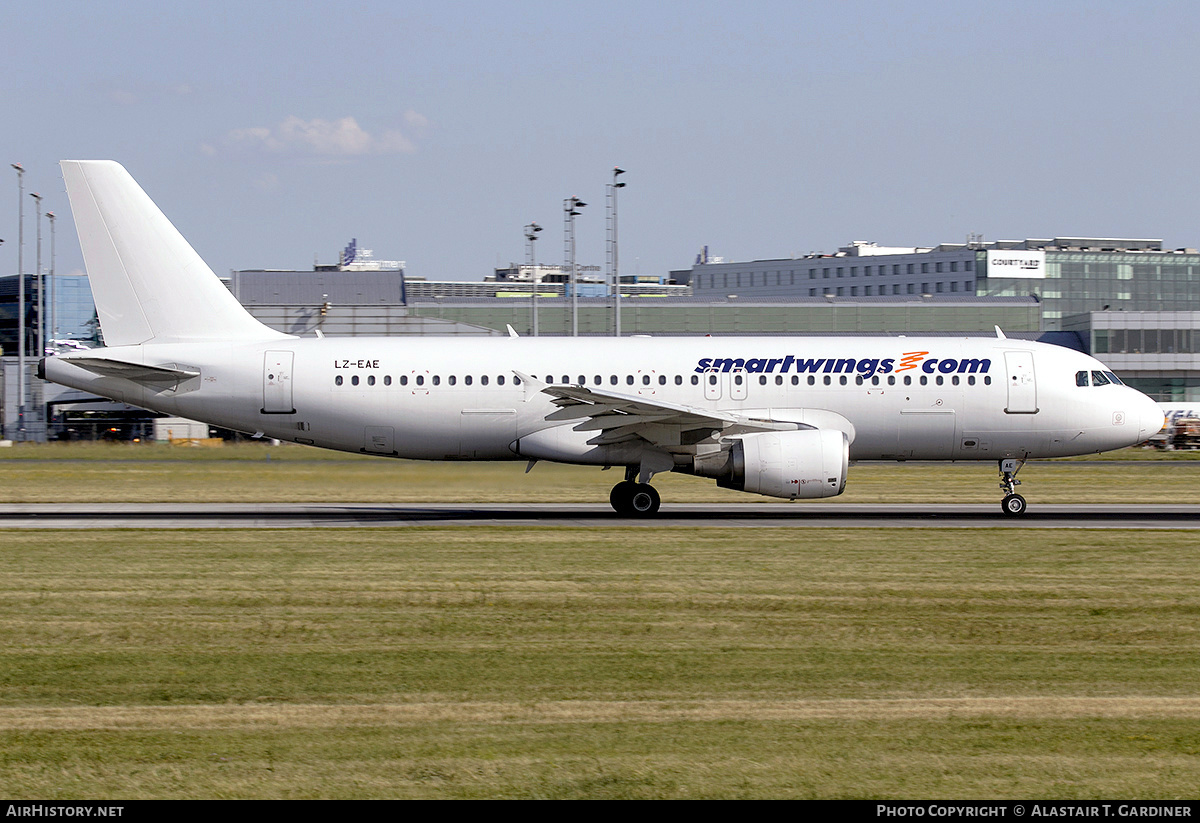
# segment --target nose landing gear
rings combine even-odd
[[[1021,515],[1025,514],[1027,506],[1025,499],[1014,490],[1022,482],[1016,479],[1017,474],[1024,464],[1024,460],[1010,458],[999,461],[1001,479],[999,485],[1006,494],[1002,501],[1001,508],[1006,515]]]

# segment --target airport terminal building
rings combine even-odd
[[[1060,330],[1063,317],[1099,310],[1164,311],[1200,310],[1200,253],[1195,249],[1163,250],[1161,240],[1094,238],[1058,238],[948,244],[925,248],[880,247],[873,243],[855,242],[831,255],[815,255],[793,259],[759,260],[742,263],[699,261],[690,270],[694,296],[698,298],[736,293],[740,297],[791,299],[799,297],[855,298],[953,295],[980,296],[1033,296],[1041,302],[1045,331]]]

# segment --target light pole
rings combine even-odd
[[[18,175],[19,236],[18,245],[18,304],[17,308],[18,318],[18,440],[24,441],[25,423],[25,296],[23,270],[23,176],[25,171],[20,163],[10,164]]]
[[[626,172],[622,169],[614,166],[613,173],[613,182],[607,185],[608,217],[608,264],[613,285],[615,298],[614,309],[614,336],[621,337],[621,290],[619,278],[618,251],[617,190],[627,184],[617,181],[618,176]]]
[[[530,267],[530,275],[532,279],[532,295],[531,302],[532,312],[531,323],[533,336],[539,336],[538,304],[538,290],[540,282],[536,265],[535,242],[538,238],[537,234],[544,229],[534,221],[524,227],[526,242],[526,251],[527,263]]]
[[[44,291],[44,280],[42,271],[41,238],[41,209],[42,195],[35,192],[30,195],[35,199],[37,216],[36,223],[36,258],[35,279],[37,291],[37,322],[36,337],[38,344],[37,360],[45,356]],[[37,417],[45,432],[44,407],[39,404]],[[36,440],[38,435],[34,434]]]
[[[55,276],[55,226],[56,216],[53,211],[48,211],[46,215],[50,223],[51,242],[50,263],[50,333],[52,341],[56,341],[58,337],[57,316],[57,292]]]
[[[573,196],[564,200],[563,204],[564,212],[564,229],[565,255],[568,274],[568,285],[571,291],[571,336],[578,336],[578,285],[575,258],[574,218],[582,213],[578,210],[588,205],[578,198]]]
[[[41,219],[42,215],[41,206],[43,196],[35,192],[30,194],[36,204],[36,257],[35,280],[37,287],[37,305],[38,317],[37,322],[38,358],[43,358],[45,351],[44,297],[44,283],[42,271],[41,242]]]

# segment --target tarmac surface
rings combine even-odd
[[[1003,515],[998,504],[954,504],[760,503],[726,504],[664,504],[656,517],[629,518],[616,515],[608,505],[572,503],[509,503],[487,504],[441,503],[404,504],[284,503],[248,504],[224,503],[184,504],[179,503],[111,504],[0,504],[0,528],[256,529],[463,526],[617,527],[638,526],[712,528],[1019,528],[1200,530],[1200,505],[1096,505],[1040,504],[1033,502],[1024,516]]]

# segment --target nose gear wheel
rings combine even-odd
[[[1001,508],[1005,515],[1018,516],[1025,514],[1027,506],[1025,499],[1020,495],[1016,493],[1016,486],[1020,485],[1021,481],[1016,479],[1016,475],[1024,465],[1025,461],[1012,458],[999,461],[1001,479],[999,484],[1005,495],[1002,501]]]

